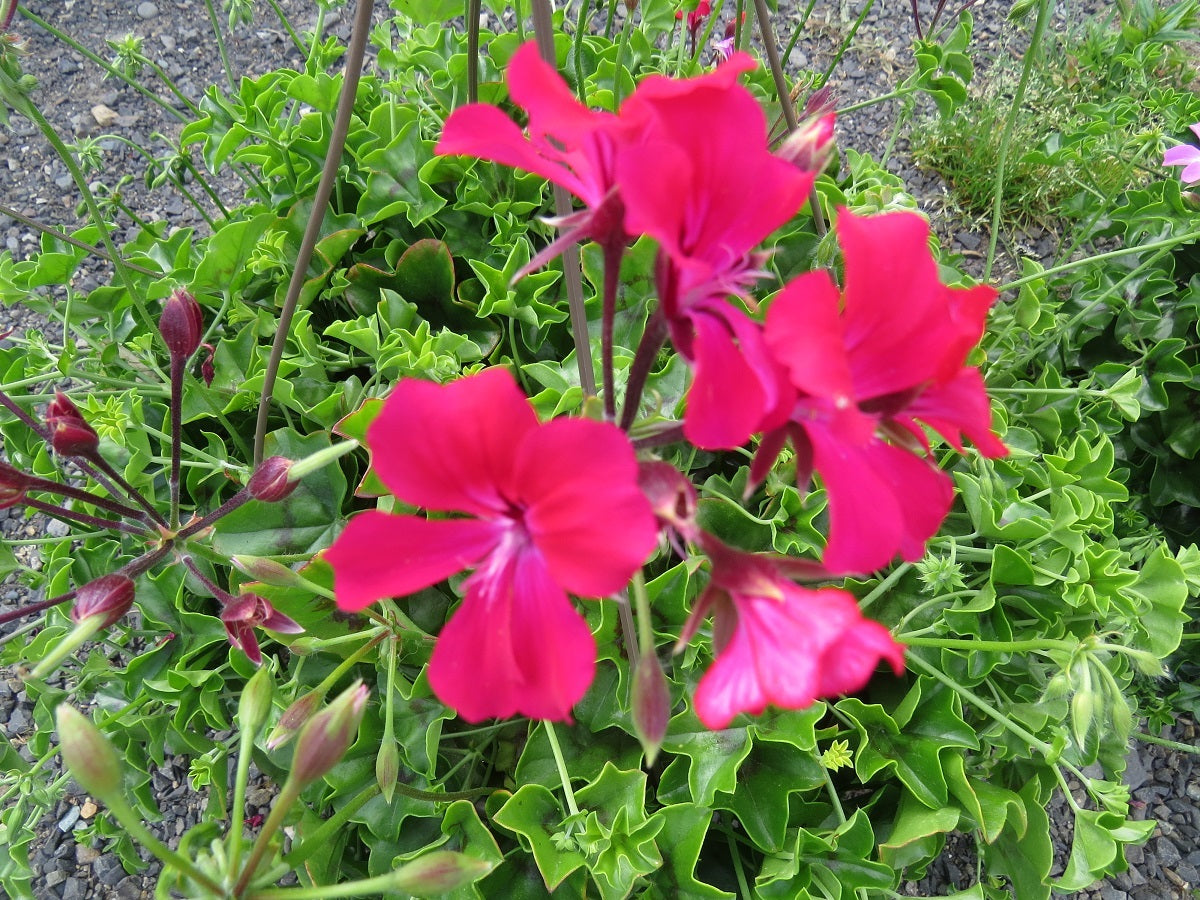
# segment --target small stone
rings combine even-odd
[[[76,860],[79,865],[90,865],[96,861],[101,855],[101,850],[91,847],[85,845],[76,847]]]
[[[65,872],[56,870],[49,873],[45,876],[44,883],[46,887],[52,888],[66,881],[68,877]]]
[[[85,819],[89,819],[97,813],[99,807],[90,799],[83,803],[80,809],[81,818]]]
[[[139,4],[136,11],[138,16],[143,19],[151,19],[157,16],[159,11],[157,6],[148,0],[145,0]]]
[[[66,813],[58,823],[59,830],[65,833],[71,830],[80,817],[80,808],[73,806],[68,809]]]
[[[91,108],[90,112],[95,121],[102,127],[108,127],[117,122],[119,116],[114,110],[103,104],[97,104]]]
[[[63,900],[85,900],[86,895],[84,884],[80,878],[70,877],[63,883],[61,896]]]
[[[1174,843],[1164,837],[1155,841],[1155,850],[1160,862],[1161,866],[1173,867],[1180,863],[1182,859],[1179,849]]]

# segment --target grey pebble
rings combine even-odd
[[[145,0],[139,4],[136,11],[138,16],[143,19],[151,19],[157,16],[159,11],[157,6],[148,0]]]

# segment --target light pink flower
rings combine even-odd
[[[398,383],[366,435],[376,473],[398,498],[429,510],[466,513],[466,518],[429,518],[369,511],[354,518],[325,555],[333,568],[338,606],[356,611],[379,599],[410,594],[465,569],[475,569],[464,584],[465,600],[442,630],[428,669],[435,694],[470,722],[521,714],[534,718],[565,720],[592,680],[596,647],[587,625],[566,596],[566,591],[595,598],[620,591],[655,546],[657,529],[649,503],[638,488],[636,460],[626,435],[612,424],[580,419],[561,419],[542,424],[506,369],[491,369],[442,386],[409,378]]]
[[[1184,167],[1180,176],[1183,183],[1188,184],[1200,181],[1200,147],[1189,144],[1181,144],[1166,151],[1164,157],[1164,165]],[[1188,127],[1200,140],[1200,122]]]

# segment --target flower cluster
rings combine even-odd
[[[962,453],[967,438],[987,457],[1007,452],[991,431],[989,403],[980,373],[967,363],[996,294],[988,287],[950,288],[940,283],[924,220],[912,212],[862,218],[842,209],[835,225],[845,264],[841,288],[826,271],[809,272],[783,287],[763,317],[749,292],[769,273],[761,242],[802,209],[830,152],[834,122],[821,97],[799,130],[771,152],[763,111],[738,78],[755,64],[738,52],[713,72],[688,80],[648,77],[615,113],[586,109],[531,44],[513,55],[508,74],[509,95],[529,114],[526,133],[494,106],[472,103],[448,119],[437,152],[487,159],[541,175],[577,196],[584,208],[557,221],[561,234],[529,264],[536,269],[573,241],[594,240],[605,254],[601,363],[608,421],[538,420],[508,373],[495,368],[440,386],[407,379],[396,386],[366,435],[376,473],[396,497],[437,517],[369,511],[353,519],[328,553],[340,607],[349,610],[415,592],[468,568],[463,601],[440,635],[428,672],[433,690],[469,721],[515,714],[565,720],[592,680],[595,641],[566,595],[601,597],[619,592],[652,552],[660,531],[678,552],[708,559],[709,581],[680,637],[682,647],[711,613],[717,659],[698,685],[694,707],[707,726],[721,729],[739,712],[759,713],[769,704],[791,709],[862,687],[882,659],[901,673],[904,652],[883,626],[864,620],[852,595],[838,588],[800,588],[793,576],[872,572],[898,557],[917,559],[949,510],[953,485],[932,457],[927,427]],[[668,339],[693,372],[678,434],[702,450],[735,450],[758,435],[750,488],[761,482],[790,442],[801,487],[818,474],[828,499],[829,537],[821,564],[750,554],[730,548],[697,525],[695,488],[666,463],[637,458],[626,432],[639,416],[642,389],[656,354]],[[630,240],[645,235],[658,244],[657,299],[629,372],[620,416],[616,414],[611,338],[619,263]]]

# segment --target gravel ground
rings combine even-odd
[[[1194,756],[1151,744],[1136,744],[1126,774],[1137,817],[1157,819],[1159,826],[1146,846],[1128,848],[1129,872],[1078,896],[1098,900],[1161,900],[1194,897],[1200,878],[1200,772]],[[203,4],[170,0],[30,0],[27,8],[66,30],[87,47],[105,58],[112,56],[104,41],[132,33],[144,37],[144,53],[161,64],[191,100],[224,78]],[[49,119],[67,140],[113,133],[145,146],[153,146],[152,133],[177,134],[178,126],[166,112],[131,89],[109,79],[84,57],[18,16],[14,30],[30,41],[26,69],[41,81],[36,98]],[[72,783],[50,816],[40,822],[30,855],[38,898],[151,897],[157,867],[127,875],[115,855],[72,837],[97,816],[97,806]],[[67,172],[29,122],[14,117],[10,131],[0,133],[0,202],[26,216],[51,224],[74,223],[78,198]],[[833,82],[842,107],[887,92],[906,71],[905,49],[914,31],[906,2],[880,3],[868,16]],[[970,225],[945,216],[947,189],[938,176],[914,168],[902,139],[887,166],[901,176],[937,225],[946,245],[964,254],[968,268],[981,259],[987,237]],[[121,194],[141,218],[186,226],[202,225],[192,208],[169,190],[148,191],[142,183],[143,160],[116,139],[101,139],[108,183],[125,173],[135,176]],[[254,25],[229,40],[234,72],[256,74],[278,65],[297,64],[298,55],[270,10],[259,3]],[[187,786],[187,758],[173,757],[151,779],[165,817],[151,827],[170,844],[199,819],[203,799]],[[922,882],[904,885],[907,896],[934,896],[969,886],[975,878],[974,848],[969,837],[953,838]],[[798,43],[793,61],[818,68],[861,8],[861,0],[821,5],[810,24],[812,39]],[[885,102],[841,118],[838,139],[845,146],[880,155],[897,110]],[[1012,50],[1007,0],[981,0],[976,6],[976,61]],[[19,746],[32,730],[32,704],[15,673],[0,673],[0,724]],[[30,226],[0,214],[0,240],[19,258],[37,246],[38,236]],[[0,510],[0,529],[7,539],[36,535],[44,523],[26,521],[19,511]],[[1018,236],[1021,247],[1047,262],[1057,247],[1056,235],[1036,232]],[[1052,810],[1060,871],[1070,848],[1069,824],[1064,801]],[[40,318],[20,308],[0,309],[0,330],[44,327]],[[309,26],[316,9],[305,0],[280,0],[296,27]],[[247,815],[266,814],[273,792],[261,781],[249,793]],[[1058,12],[1057,27],[1105,7],[1105,3],[1074,3]],[[1196,727],[1185,720],[1164,732],[1164,737],[1196,746]],[[0,610],[24,601],[23,593],[12,583],[0,585]],[[326,19],[329,29],[345,38],[350,12],[340,9]],[[114,221],[118,239],[135,228],[128,218]],[[236,199],[236,182],[220,188]],[[96,118],[113,120],[103,129]]]

